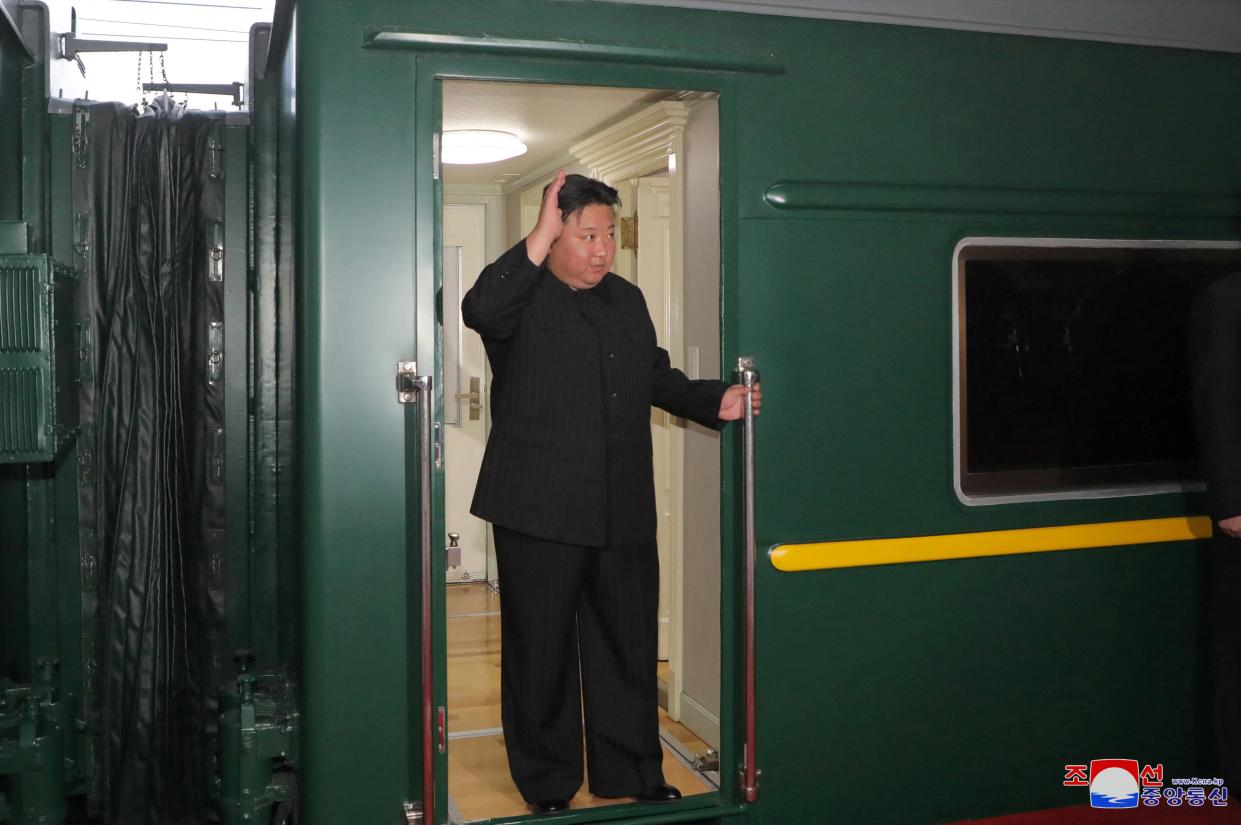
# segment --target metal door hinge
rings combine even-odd
[[[79,321],[77,325],[78,370],[77,383],[90,382],[93,378],[93,354],[91,340],[91,325],[89,321]]]
[[[83,271],[86,267],[88,254],[90,247],[90,235],[91,227],[90,214],[83,212],[74,212],[72,222],[72,246],[74,257],[75,267]]]
[[[417,402],[419,388],[418,384],[417,365],[416,361],[402,361],[397,364],[396,387],[399,404],[412,404]]]
[[[208,255],[208,280],[212,282],[222,282],[224,278],[224,233],[222,221],[215,221],[210,225]]]
[[[219,486],[223,481],[225,449],[224,448],[224,427],[216,426],[212,432],[211,447],[208,453],[209,483]]]
[[[209,177],[213,179],[220,180],[224,178],[224,167],[223,158],[224,148],[217,130],[213,130],[209,136],[208,145],[208,165]]]
[[[223,348],[223,323],[219,321],[210,321],[208,327],[208,335],[207,384],[213,386],[222,378],[224,353]]]
[[[433,133],[432,138],[432,164],[433,180],[440,180],[441,174],[441,137],[440,133]]]
[[[417,802],[405,802],[402,806],[403,819],[406,825],[420,825],[423,821],[423,814],[422,805]]]
[[[87,487],[93,484],[93,459],[90,430],[83,430],[79,435],[77,462],[78,486]]]
[[[637,250],[639,242],[639,218],[637,212],[631,217],[623,217],[619,219],[620,229],[620,245],[622,249],[626,249]]]

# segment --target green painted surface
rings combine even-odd
[[[53,259],[67,264],[73,261],[72,217],[73,206],[72,191],[72,116],[67,114],[48,115],[49,154],[49,175],[50,207],[47,246]]]
[[[16,34],[4,19],[0,19],[0,220],[22,220],[21,200],[22,168],[22,77],[24,68],[29,64],[29,58]]]
[[[296,145],[293,88],[295,47],[278,39],[265,73],[252,79],[249,148],[253,222],[250,227],[251,289],[250,369],[249,373],[252,427],[249,451],[251,547],[250,575],[253,646],[259,671],[283,668],[296,682],[299,670],[298,611],[300,585],[295,541],[294,486],[296,478],[292,389],[295,273],[294,216]],[[277,9],[277,22],[288,25],[291,5],[281,2]]]
[[[283,51],[284,59],[272,71],[278,88],[287,92],[278,94],[276,109],[276,202],[275,223],[276,271],[274,347],[276,358],[275,377],[276,449],[275,481],[279,595],[279,642],[283,661],[296,681],[300,671],[301,639],[299,618],[301,601],[300,556],[297,542],[299,519],[297,496],[298,486],[296,400],[297,350],[296,345],[297,325],[296,320],[297,280],[296,205],[298,196],[296,110],[295,96],[296,41],[287,44]],[[282,20],[292,30],[292,4],[278,1],[274,31],[279,30]]]
[[[255,78],[251,94],[250,150],[254,214],[251,238],[253,269],[252,324],[250,354],[250,395],[253,400],[253,432],[250,444],[250,510],[253,527],[251,573],[254,596],[252,606],[255,652],[258,670],[272,669],[281,662],[280,619],[285,594],[280,585],[279,497],[278,493],[279,443],[276,327],[277,323],[277,172],[278,144],[277,123],[280,94],[279,75]],[[289,657],[295,656],[295,647],[291,644],[282,647]]]
[[[29,631],[30,623],[27,572],[27,506],[24,465],[0,465],[0,631],[0,676],[19,682],[27,682],[31,679]]]
[[[28,222],[32,251],[48,252],[48,229],[50,204],[48,196],[49,166],[49,128],[47,75],[45,66],[33,64],[24,68],[22,76],[22,218]]]
[[[250,461],[252,450],[248,404],[251,363],[247,357],[250,339],[248,250],[249,246],[249,126],[229,125],[219,129],[224,154],[223,205],[224,243],[224,271],[221,303],[224,323],[224,376],[223,399],[224,455],[223,459],[225,540],[227,545],[225,568],[227,575],[224,597],[225,640],[224,661],[229,661],[238,649],[255,649],[257,605],[267,601],[266,593],[255,596],[252,581],[255,571],[251,552]]]
[[[412,167],[371,164],[366,158],[392,157],[408,150],[411,119],[408,107],[384,105],[374,110],[372,95],[398,101],[411,76],[375,71],[376,57],[336,46],[335,22],[312,5],[299,7],[294,25],[298,137],[296,173],[301,196],[297,205],[299,362],[298,421],[302,586],[303,800],[307,823],[378,822],[395,820],[408,796],[407,687],[406,653],[404,413],[393,392],[396,363],[413,352],[412,199],[393,198],[380,210],[358,209],[358,204],[375,203],[377,193],[412,192]],[[365,134],[335,126],[366,121]],[[354,65],[361,57],[373,67],[358,74]]]
[[[299,6],[298,73],[300,212],[301,501],[306,739],[305,810],[309,822],[390,820],[408,795],[415,707],[409,706],[406,559],[411,492],[401,454],[407,429],[391,388],[396,360],[433,361],[434,244],[429,169],[415,148],[428,132],[425,72],[584,82],[721,88],[724,368],[740,353],[757,357],[767,401],[758,434],[759,543],[970,531],[1200,512],[1202,498],[1171,496],[965,508],[953,496],[951,475],[950,252],[969,234],[1228,238],[1233,229],[1224,218],[1164,212],[1159,195],[1231,197],[1225,182],[1241,160],[1241,111],[1227,105],[1241,76],[1238,56],[1017,37],[581,3],[323,2]],[[753,821],[926,822],[1085,802],[1083,795],[1061,787],[1063,764],[1116,753],[1163,763],[1175,774],[1193,773],[1197,561],[1194,546],[1183,544],[786,575],[759,561],[760,796],[746,817]],[[367,28],[379,26],[430,33],[611,43],[677,52],[683,42],[725,53],[768,51],[787,68],[783,75],[713,73],[558,60],[362,49]],[[1003,189],[1004,217],[978,210],[928,214],[890,209],[779,211],[763,197],[779,181],[888,183],[895,202],[923,203],[926,185]],[[1053,214],[1019,205],[1025,188],[1142,194],[1139,215]],[[725,577],[725,767],[737,763],[735,568]]]
[[[25,221],[0,221],[0,255],[11,254],[26,254],[28,250],[28,228]]]

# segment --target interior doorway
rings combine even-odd
[[[542,189],[560,168],[601,179],[618,190],[622,201],[614,272],[639,286],[647,301],[660,345],[669,351],[671,363],[693,378],[720,377],[719,115],[716,94],[628,88],[444,80],[442,131],[462,129],[502,131],[517,135],[529,148],[523,156],[495,163],[443,166],[442,334],[444,413],[446,596],[448,768],[449,811],[453,821],[469,822],[529,813],[508,774],[499,715],[500,668],[499,603],[502,598],[489,526],[468,513],[489,422],[490,373],[479,337],[460,322],[460,301],[483,267],[525,236],[536,222]],[[719,780],[710,756],[719,746],[720,668],[720,479],[719,434],[654,409],[651,419],[661,571],[659,659],[665,775],[687,795],[713,791]],[[584,789],[572,803],[576,809],[628,801],[591,797]]]

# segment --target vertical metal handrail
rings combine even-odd
[[[417,375],[417,363],[410,361],[398,363],[397,383],[398,399],[402,404],[417,405],[419,421],[420,551],[421,605],[421,722],[422,784],[421,821],[430,825],[435,823],[435,793],[434,760],[436,748],[433,667],[432,586],[432,477],[434,456],[432,375]],[[406,802],[404,808],[407,820],[418,821],[418,805]]]
[[[432,825],[436,824],[435,811],[434,754],[435,748],[434,723],[432,609],[432,483],[433,443],[432,375],[421,375],[414,380],[418,395],[420,440],[421,568],[421,660],[422,682],[422,722],[423,822]]]
[[[747,395],[744,406],[743,449],[744,482],[743,529],[745,549],[744,681],[745,737],[741,783],[745,802],[751,803],[757,800],[760,772],[757,768],[755,633],[755,568],[756,548],[754,523],[755,501],[754,462],[754,420],[752,403]],[[738,383],[751,388],[759,381],[760,375],[751,356],[738,357],[736,378]]]

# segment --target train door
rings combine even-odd
[[[428,822],[490,821],[529,813],[508,776],[499,716],[499,616],[493,566],[486,561],[486,527],[466,515],[482,445],[470,409],[486,427],[489,375],[475,364],[482,342],[459,321],[460,299],[481,267],[522,237],[537,192],[558,168],[568,167],[616,185],[640,215],[621,232],[650,238],[644,252],[639,243],[619,243],[616,271],[637,281],[647,294],[662,344],[673,351],[673,363],[694,377],[719,376],[721,364],[721,204],[719,91],[683,92],[704,84],[667,83],[681,74],[641,70],[566,74],[563,67],[423,58],[418,65],[419,164],[417,173],[418,363],[436,365],[408,384],[423,406],[409,423],[418,430],[409,471],[419,477],[422,522],[415,538],[431,549],[411,572],[421,584],[421,599],[410,599],[422,632],[411,646],[411,702],[422,706],[410,787],[421,790]],[[743,607],[720,592],[735,585],[732,560],[738,538],[719,526],[732,523],[730,489],[721,500],[721,465],[732,461],[730,440],[656,412],[655,442],[664,445],[658,467],[663,606],[660,638],[666,637],[661,728],[665,746],[665,775],[687,794],[678,805],[696,811],[725,804],[737,796],[736,773],[719,771],[719,757],[739,763],[736,632]],[[572,119],[585,111],[580,99],[634,97],[584,134],[581,122],[535,165],[513,173],[497,166],[484,181],[443,164],[443,134],[454,118],[454,96],[494,86],[492,103],[474,107],[475,113],[504,110],[503,100],[539,91]],[[607,807],[612,819],[629,800],[594,798],[581,791],[572,807]],[[635,148],[632,138],[642,138],[642,113],[668,131],[663,139]],[[693,239],[683,226],[688,186],[695,187]],[[698,154],[685,146],[686,128],[700,132]],[[633,816],[654,813],[650,806],[637,805]],[[502,122],[474,122],[472,128],[504,126]],[[692,265],[683,263],[690,245],[696,250]],[[468,575],[473,593],[456,587]]]

